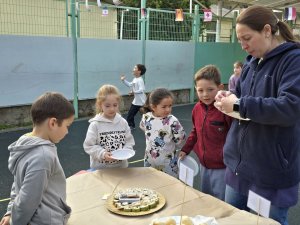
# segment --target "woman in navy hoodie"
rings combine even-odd
[[[224,162],[227,167],[225,175],[226,184],[225,201],[241,209],[248,210],[247,205],[248,194],[250,190],[271,201],[270,217],[284,225],[288,225],[287,218],[288,209],[297,203],[300,175],[300,65],[300,47],[288,26],[277,18],[271,10],[261,6],[253,6],[244,10],[237,18],[236,33],[243,49],[249,54],[243,67],[240,80],[234,93],[223,91],[219,91],[216,97],[216,106],[222,111],[229,113],[233,111],[240,114],[241,118],[247,118],[251,120],[234,120],[228,134],[224,148]]]

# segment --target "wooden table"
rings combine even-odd
[[[184,184],[180,181],[166,174],[151,168],[139,167],[141,168],[111,169],[105,169],[87,173],[72,176],[67,179],[67,202],[72,208],[72,213],[67,225],[145,225],[149,225],[153,219],[168,216],[184,215],[193,216],[199,215],[215,217],[219,225],[281,225],[273,220],[260,217],[259,218],[255,215],[238,209],[209,195],[203,193]],[[124,189],[130,187],[143,187],[153,189],[161,193],[166,198],[166,205],[160,210],[152,214],[136,217],[123,216],[109,212],[106,207],[106,201],[102,200],[103,194],[111,193],[115,190]]]

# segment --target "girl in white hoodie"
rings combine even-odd
[[[128,167],[128,160],[116,160],[112,158],[112,152],[116,150],[125,148],[128,149],[132,149],[135,143],[127,122],[119,113],[119,108],[121,97],[117,88],[112,85],[103,85],[98,91],[96,101],[96,116],[89,120],[90,123],[83,146],[86,153],[90,154],[90,165],[91,169],[114,168],[118,167],[120,168],[124,168]]]

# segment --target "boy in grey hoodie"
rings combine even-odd
[[[31,108],[31,115],[33,123],[33,128],[32,132],[22,136],[8,147],[10,154],[8,162],[8,167],[14,177],[14,181],[11,190],[11,199],[8,205],[7,211],[0,223],[2,225],[65,225],[72,209],[66,203],[66,180],[65,175],[58,158],[55,144],[62,140],[68,132],[68,128],[74,120],[74,109],[71,103],[59,93],[48,92],[38,98],[33,104]]]

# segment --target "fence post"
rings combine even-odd
[[[75,118],[78,118],[78,71],[77,52],[77,46],[76,27],[76,15],[75,0],[71,0],[71,29],[72,41],[73,59],[73,80],[74,84],[73,91],[73,104],[75,111]]]
[[[221,27],[222,13],[223,2],[222,0],[218,0],[218,13],[217,17],[216,32],[216,38],[215,42],[220,42],[221,31]]]
[[[232,41],[230,42],[235,43],[236,43],[236,25],[237,11],[234,11],[232,25],[232,32],[231,39]]]
[[[141,11],[144,10],[145,10],[143,14],[143,12],[141,12],[141,33],[142,49],[142,64],[145,65],[145,59],[146,45],[145,41],[146,29],[146,15],[144,14],[148,13],[146,11],[146,0],[141,0]]]
[[[76,18],[78,18],[74,21],[76,21],[76,28],[77,38],[80,38],[80,5],[78,2],[79,5],[78,6],[79,10],[77,10]]]
[[[137,40],[141,40],[140,33],[140,22],[141,14],[141,10],[140,9],[136,12],[138,12],[137,19]]]
[[[146,14],[145,16],[146,12],[146,2],[148,0],[141,0],[141,27],[142,31],[141,32],[141,37],[143,37],[144,36],[145,38],[145,34],[146,33],[142,32],[144,30],[145,32],[146,19],[145,21],[146,17]],[[144,14],[142,11],[142,10],[145,10]]]
[[[66,6],[65,4],[66,10],[66,32],[68,38],[69,36],[69,15],[68,4],[68,0],[65,0]]]
[[[195,71],[196,69],[195,67],[196,63],[196,57],[197,43],[199,42],[200,26],[200,20],[199,9],[199,5],[195,5],[194,12],[193,30],[193,39],[195,44],[194,45],[194,73],[197,71]],[[195,96],[194,81],[194,74],[192,74],[192,86],[190,90],[190,103],[193,103],[194,101]]]
[[[147,9],[147,13],[146,22],[147,20],[146,25],[146,35],[145,40],[149,40],[150,28],[150,19],[151,9],[149,9],[151,8]]]
[[[199,38],[200,22],[199,7],[199,5],[195,5],[194,14],[193,29],[193,39],[195,42],[199,42]]]

